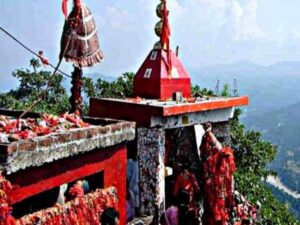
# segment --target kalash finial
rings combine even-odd
[[[161,3],[157,6],[156,11],[157,16],[161,19],[160,20],[155,26],[155,31],[156,35],[160,38],[160,42],[159,40],[154,46],[154,49],[159,49],[166,48],[167,43],[163,43],[165,42],[169,42],[169,38],[171,31],[170,33],[170,28],[168,19],[168,15],[169,13],[167,9],[166,0],[161,0]]]
[[[170,49],[170,37],[171,33],[170,28],[168,17],[168,13],[166,0],[161,0],[161,3],[157,6],[156,10],[157,16],[162,19],[157,23],[155,27],[155,31],[156,35],[160,37],[160,41],[155,44],[154,49],[159,49],[166,50],[167,52],[167,56],[168,66],[167,64],[168,70],[169,78],[171,78],[172,69],[172,65]]]

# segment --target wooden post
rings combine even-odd
[[[74,66],[74,70],[72,74],[72,79],[71,84],[72,82],[71,94],[70,101],[69,99],[71,106],[71,112],[74,113],[74,112],[79,113],[80,116],[82,114],[83,104],[83,100],[81,94],[82,83],[83,83],[82,79],[82,75],[83,73],[82,68],[81,68]]]

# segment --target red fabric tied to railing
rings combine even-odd
[[[118,202],[116,193],[116,189],[112,187],[107,189],[99,189],[94,192],[78,197],[62,205],[58,205],[58,204],[53,207],[43,210],[37,212],[23,217],[17,220],[16,223],[18,225],[32,225],[37,223],[37,221],[39,225],[100,225],[100,217],[102,213],[106,208],[111,207],[117,209],[117,204]]]

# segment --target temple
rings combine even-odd
[[[159,219],[165,210],[166,205],[170,204],[172,197],[170,191],[183,159],[188,158],[195,173],[200,175],[201,162],[199,149],[204,133],[203,124],[207,122],[211,123],[216,136],[224,146],[230,146],[230,120],[233,116],[235,107],[248,105],[248,96],[232,97],[202,96],[198,97],[191,97],[191,80],[177,54],[173,53],[169,47],[169,36],[164,38],[165,29],[170,30],[168,23],[168,14],[165,0],[157,7],[157,13],[162,20],[156,25],[156,33],[162,38],[154,47],[138,71],[134,79],[134,98],[118,99],[104,98],[100,99],[96,98],[90,98],[90,117],[106,117],[136,122],[136,135],[139,167],[141,212],[150,215],[155,215],[154,224],[158,224]]]
[[[188,72],[180,60],[178,52],[171,51],[170,38],[171,31],[168,19],[169,14],[166,1],[162,0],[158,6],[156,12],[160,19],[155,28],[156,33],[160,39],[151,50],[134,77],[133,85],[134,97],[121,99],[107,98],[90,98],[89,115],[79,122],[73,118],[67,117],[68,120],[76,124],[76,127],[35,137],[0,143],[0,169],[2,174],[12,185],[9,195],[12,214],[16,219],[18,224],[61,224],[52,221],[80,221],[84,224],[99,224],[99,216],[105,208],[110,207],[116,208],[120,213],[120,225],[126,225],[126,182],[127,156],[133,148],[137,149],[139,181],[140,192],[139,197],[141,214],[154,216],[153,224],[159,224],[159,219],[171,202],[173,197],[170,191],[180,170],[186,158],[190,162],[189,166],[196,176],[197,180],[201,181],[200,173],[204,163],[201,159],[200,147],[206,130],[203,124],[210,122],[214,134],[223,146],[230,146],[230,120],[233,116],[236,107],[246,106],[249,100],[247,96],[232,97],[204,96],[195,97],[191,96],[191,79]],[[73,77],[73,85],[71,102],[73,112],[82,110],[81,84],[82,78],[82,67],[102,60],[103,56],[97,44],[94,49],[97,54],[96,59],[77,62]],[[68,34],[71,25],[67,20],[62,39],[62,46],[68,50],[68,40],[73,38]],[[65,188],[65,192],[75,193],[76,197],[68,201],[57,204],[60,193]],[[0,110],[0,115],[18,118],[22,112],[7,110]],[[26,113],[26,117],[39,121],[43,115],[34,113]],[[85,181],[89,184],[87,190],[76,189],[76,185]],[[68,60],[72,61],[72,55],[68,54]],[[85,123],[90,125],[86,126],[77,126]],[[1,176],[0,183],[5,179]],[[90,12],[86,9],[88,16]]]

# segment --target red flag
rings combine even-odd
[[[167,51],[168,69],[168,74],[171,75],[172,69],[172,64],[170,50],[170,38],[171,32],[168,18],[168,14],[166,0],[164,0],[164,18],[163,22],[162,33],[161,40],[162,46],[166,45],[167,47]]]
[[[39,51],[38,54],[39,57],[44,67],[47,67],[45,66],[49,65],[49,63],[48,59],[43,56],[43,51]]]
[[[63,0],[62,3],[62,11],[66,19],[68,16],[68,8],[67,3],[68,5],[68,0]]]

